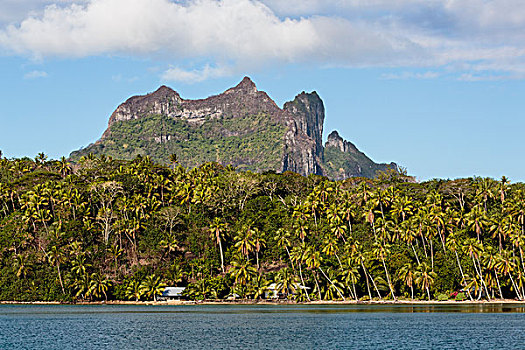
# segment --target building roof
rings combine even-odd
[[[182,296],[182,292],[184,291],[186,287],[166,287],[162,294],[163,297],[178,297]]]

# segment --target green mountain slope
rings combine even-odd
[[[323,127],[325,114],[323,102],[316,92],[299,94],[293,101],[287,102],[281,109],[264,91],[258,91],[254,83],[247,76],[236,86],[218,95],[199,100],[186,100],[173,90],[165,86],[150,94],[132,97],[118,107],[110,117],[107,130],[97,142],[72,153],[70,157],[74,162],[91,153],[96,155],[100,154],[126,160],[132,159],[139,155],[149,156],[157,163],[170,164],[171,155],[175,154],[180,165],[187,167],[195,167],[211,161],[226,165],[232,165],[240,169],[260,172],[270,170],[278,172],[291,171],[304,175],[313,174],[324,175],[336,179],[358,176],[373,177],[377,171],[383,171],[390,167],[397,169],[396,165],[376,164],[352,145],[354,149],[345,151],[344,146],[347,141],[331,138],[325,147],[322,142]]]

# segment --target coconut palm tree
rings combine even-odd
[[[215,217],[213,221],[209,226],[209,230],[214,239],[214,240],[219,247],[220,256],[221,260],[221,269],[223,273],[225,272],[224,263],[224,258],[222,244],[222,240],[224,236],[225,232],[227,226],[226,225],[221,218]]]
[[[287,298],[289,294],[295,293],[297,286],[297,281],[296,277],[291,269],[287,268],[283,268],[277,273],[275,278],[276,286],[276,290],[280,293],[284,294]]]
[[[411,298],[413,301],[414,297],[414,284],[415,272],[412,263],[408,262],[407,262],[399,269],[397,275],[398,279],[408,286],[410,288],[411,292]]]
[[[397,300],[394,290],[392,282],[386,264],[385,260],[390,254],[390,247],[392,247],[388,244],[382,244],[379,242],[375,242],[373,245],[373,249],[372,251],[375,257],[381,260],[385,273],[387,281],[393,300]]]
[[[430,293],[429,289],[431,285],[432,286],[437,275],[435,272],[431,271],[431,268],[424,262],[418,266],[416,271],[414,274],[414,281],[421,289],[426,290],[429,302],[430,300]]]
[[[133,299],[138,302],[143,295],[143,290],[142,285],[140,281],[133,278],[128,281],[128,282],[125,289],[125,297],[129,299]]]
[[[61,250],[56,247],[58,246],[52,246],[48,253],[47,254],[48,261],[55,266],[57,270],[57,274],[63,294],[65,294],[65,291],[63,282],[60,268],[62,263],[65,261],[65,257]]]
[[[145,296],[151,298],[155,301],[157,301],[157,296],[162,295],[163,292],[166,286],[166,284],[162,282],[161,277],[154,274],[147,276],[141,283],[139,288],[141,293]]]
[[[105,300],[107,301],[107,291],[111,286],[111,282],[106,276],[99,273],[93,273],[90,278],[89,288],[86,295],[88,296],[92,295],[93,297],[98,298],[103,295]]]
[[[254,235],[254,232],[249,226],[245,225],[237,233],[234,239],[236,243],[234,245],[238,252],[239,252],[245,256],[247,261],[249,260],[249,254],[253,251],[255,247],[255,243],[253,235]]]

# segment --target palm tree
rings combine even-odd
[[[284,247],[287,253],[288,257],[293,270],[294,269],[295,270],[294,264],[291,256],[288,247],[292,245],[290,240],[291,236],[289,232],[282,228],[281,228],[279,229],[278,229],[274,237],[274,239],[277,243],[277,247],[282,248]]]
[[[172,235],[168,235],[167,237],[159,242],[159,247],[165,250],[167,254],[169,254],[173,252],[176,252],[179,248],[178,242],[177,242],[176,238]]]
[[[58,163],[59,167],[59,170],[63,178],[64,178],[70,173],[72,169],[66,158],[63,156],[62,156]]]
[[[234,246],[236,247],[238,251],[246,257],[246,260],[249,260],[249,253],[252,252],[255,247],[255,244],[253,236],[254,232],[249,226],[245,225],[238,231],[236,236],[234,239],[236,242]]]
[[[373,246],[373,252],[375,256],[376,257],[380,259],[384,268],[384,269],[389,287],[393,300],[397,300],[395,295],[394,290],[388,270],[386,265],[385,260],[388,256],[390,253],[390,245],[386,244],[382,244],[378,242],[375,242]]]
[[[223,274],[225,271],[224,264],[224,260],[222,244],[222,237],[223,237],[225,233],[226,225],[221,218],[215,217],[209,228],[210,232],[215,239],[216,244],[219,246],[220,252],[221,263],[221,267]]]
[[[415,279],[414,278],[415,283],[427,292],[428,299],[430,302],[430,294],[429,290],[430,286],[434,283],[434,279],[437,277],[437,274],[431,270],[427,264],[424,262],[419,265],[414,275]]]
[[[166,286],[166,284],[161,281],[161,277],[154,274],[148,276],[141,282],[140,287],[140,291],[144,296],[149,297],[153,297],[153,301],[157,301],[157,296],[162,294]]]
[[[253,241],[254,249],[256,253],[256,263],[258,271],[260,269],[259,262],[259,252],[260,252],[262,248],[266,247],[266,241],[264,233],[257,228],[253,228]]]
[[[413,286],[414,282],[414,275],[415,275],[412,263],[408,262],[403,265],[399,271],[398,269],[398,279],[407,285],[411,290],[411,298],[413,301],[414,297],[414,290]]]
[[[105,299],[107,302],[107,292],[111,285],[111,281],[105,276],[100,273],[93,273],[91,276],[88,290],[87,295],[91,295],[96,298],[100,298],[103,294]]]
[[[454,252],[459,270],[462,277],[461,283],[466,290],[470,300],[472,301],[473,299],[469,289],[467,288],[466,277],[464,273],[464,271],[460,261],[458,253],[459,244],[457,241],[455,233],[451,233],[448,238],[447,243],[448,248],[449,250]]]
[[[287,297],[291,293],[293,294],[297,288],[297,284],[296,277],[293,273],[293,271],[288,268],[282,268],[277,274],[275,278],[276,284],[276,290],[280,293],[284,294]]]
[[[463,243],[462,250],[463,248],[464,253],[468,255],[472,260],[475,271],[479,278],[481,282],[482,287],[484,287],[487,297],[487,298],[491,297],[489,295],[488,289],[484,280],[482,272],[482,268],[480,262],[480,257],[484,249],[482,244],[473,238],[467,238]],[[482,296],[480,292],[478,299]]]
[[[16,277],[21,278],[25,279],[31,271],[32,267],[28,260],[26,256],[22,254],[17,254],[15,260],[15,264],[14,264],[16,271]]]
[[[252,288],[253,294],[253,298],[256,299],[260,299],[268,290],[270,283],[262,274],[258,274],[251,279],[251,283],[250,287]]]
[[[125,297],[129,299],[134,299],[135,301],[139,301],[139,300],[143,295],[143,289],[140,287],[142,286],[141,282],[133,278],[129,280],[126,286],[125,293]]]
[[[245,287],[250,278],[257,274],[257,270],[246,260],[237,258],[232,263],[232,267],[229,272],[234,276],[236,284],[239,284]]]
[[[63,294],[65,294],[65,291],[60,268],[61,264],[65,261],[65,257],[61,251],[56,247],[58,246],[52,246],[49,252],[47,252],[47,257],[50,263],[55,265],[57,269],[57,273],[60,284],[62,291]]]
[[[35,163],[36,163],[38,167],[40,167],[44,166],[48,157],[45,153],[41,152],[40,153],[39,152],[35,158]]]

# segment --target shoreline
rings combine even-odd
[[[70,302],[48,301],[33,301],[29,302],[17,301],[0,301],[0,305],[61,305],[65,306],[69,305],[73,306],[84,305],[119,305],[142,306],[170,306],[193,305],[231,305],[233,306],[246,305],[252,306],[257,305],[272,305],[277,306],[302,305],[306,306],[311,305],[332,305],[336,306],[343,305],[383,305],[426,306],[449,305],[499,305],[503,304],[507,305],[512,304],[525,306],[525,301],[521,301],[512,299],[495,299],[493,300],[476,300],[472,301],[468,300],[463,301],[447,300],[448,301],[426,300],[402,300],[392,301],[394,300],[360,301],[351,300],[343,301],[313,301],[309,302],[279,301],[270,301],[262,300],[258,301],[250,300],[238,300],[234,301],[228,300],[215,300],[195,301],[179,300],[157,301],[116,301]]]

